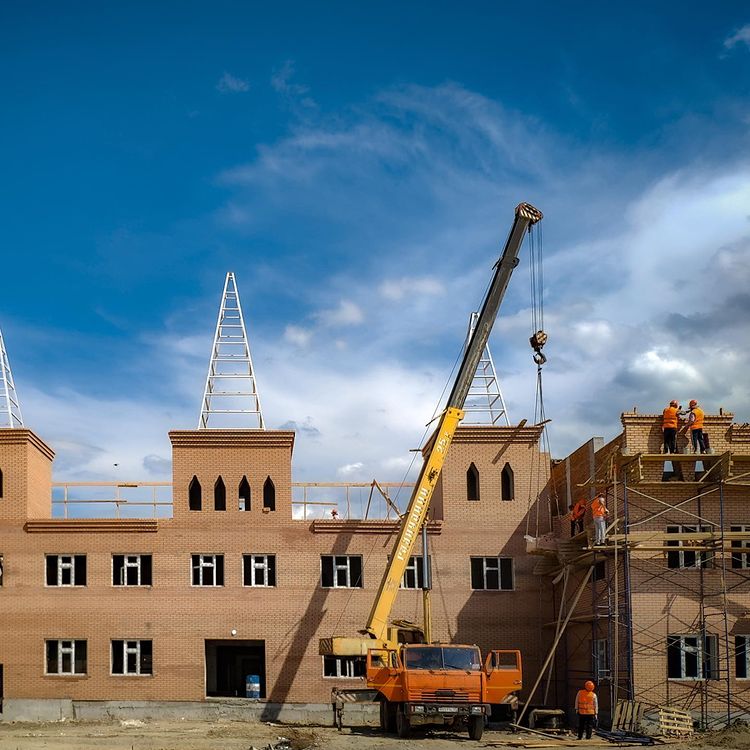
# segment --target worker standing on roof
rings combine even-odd
[[[570,521],[571,537],[584,531],[584,518],[587,504],[585,497],[581,497],[574,505],[569,505],[569,517]]]
[[[669,406],[663,410],[662,431],[663,429],[663,453],[677,453],[676,438],[679,418],[680,406],[677,400],[671,400]]]
[[[687,421],[687,427],[691,435],[693,450],[696,453],[706,453],[703,429],[704,417],[704,412],[699,406],[697,400],[694,399],[689,402],[689,411]]]
[[[584,685],[584,689],[578,691],[576,698],[576,712],[578,716],[578,740],[583,739],[584,730],[587,738],[591,740],[594,722],[598,715],[598,697],[594,691],[595,685],[591,680],[587,680]]]
[[[603,545],[606,540],[606,517],[609,511],[606,506],[604,495],[599,493],[592,503],[592,513],[594,524],[595,537],[594,538],[594,545]]]

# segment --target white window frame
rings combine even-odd
[[[221,556],[220,554],[207,554],[195,553],[191,555],[191,585],[194,587],[222,587],[223,583],[221,584],[217,583],[217,558]],[[213,572],[213,583],[203,583],[204,578],[203,576],[204,570],[211,568]],[[193,571],[197,567],[199,582],[193,584]],[[193,562],[192,557],[199,557],[197,566]]]
[[[139,554],[122,554],[123,560],[123,567],[120,571],[120,582],[117,584],[114,583],[114,559],[115,555],[112,556],[113,574],[113,585],[127,587],[142,586],[141,569],[141,563],[143,555]],[[137,583],[131,585],[127,581],[127,574],[128,568],[135,568],[137,571]]]
[[[594,662],[594,673],[598,678],[610,676],[609,655],[609,641],[606,637],[592,640],[592,651]]]
[[[735,674],[735,679],[743,681],[750,680],[750,635],[744,634],[735,634]],[[736,672],[736,651],[737,647],[736,642],[737,638],[743,638],[745,643],[744,648],[745,677],[739,677]]]
[[[750,569],[750,540],[732,540],[730,544],[730,555],[737,555],[740,559],[740,565],[735,567],[733,563],[733,557],[730,558],[732,567],[736,570],[743,570]],[[737,532],[750,532],[750,525],[742,524],[734,524],[730,526],[730,531]]]
[[[269,558],[275,558],[275,555],[261,554],[247,554],[243,556],[243,578],[244,576],[244,558],[249,557],[251,560],[251,582],[248,584],[243,581],[243,585],[249,587],[261,587],[270,588],[275,587],[275,584],[269,584],[269,567],[268,562]],[[263,583],[255,583],[255,570],[262,570]]]
[[[323,575],[323,559],[328,557],[332,558],[332,585],[323,588],[344,589],[351,589],[364,588],[361,579],[359,587],[352,584],[351,561],[354,557],[360,559],[360,579],[363,578],[363,561],[361,555],[345,555],[327,554],[320,557],[320,579],[322,585]],[[344,574],[345,582],[340,584],[338,575],[341,571]],[[345,559],[345,563],[339,563],[336,561],[342,558]]]
[[[485,557],[479,556],[472,556],[471,559],[482,559],[482,572],[483,588],[479,589],[471,589],[479,591],[493,591],[506,592],[515,590],[515,573],[514,558],[498,556],[489,556]],[[511,587],[507,588],[502,586],[502,570],[499,562],[504,559],[511,560]],[[488,586],[487,574],[489,569],[497,572],[498,584],[497,588]],[[495,563],[495,567],[488,565],[488,561]]]
[[[668,549],[666,553],[668,561],[670,554],[678,554],[679,565],[671,570],[694,570],[707,569],[713,567],[714,558],[713,553],[706,550],[694,550],[683,540],[679,540],[669,541],[669,533],[702,533],[711,531],[711,527],[707,525],[703,525],[689,524],[685,525],[669,524],[666,528],[667,538],[666,536],[667,546],[675,549]],[[695,565],[685,565],[685,553],[691,553],[695,555]]]
[[[422,555],[412,555],[404,571],[399,588],[403,590],[423,590],[419,582],[419,578],[423,576],[423,559]],[[413,576],[414,585],[408,585],[407,575]],[[430,559],[428,555],[428,572],[430,567]]]
[[[76,641],[81,641],[86,642],[85,639],[45,639],[45,650],[44,654],[45,660],[45,675],[49,675],[53,676],[60,675],[85,675],[88,671],[88,665],[85,672],[75,672],[76,661],[75,654]],[[57,664],[58,670],[54,672],[47,672],[47,645],[50,643],[57,643]],[[70,659],[70,671],[63,671],[63,661],[64,655],[69,655]],[[68,646],[63,644],[71,644]],[[88,648],[87,650],[87,658],[88,656]]]
[[[131,676],[148,677],[153,676],[153,664],[151,672],[141,672],[141,651],[143,641],[149,641],[152,645],[152,660],[153,658],[153,640],[149,639],[112,639],[110,650],[110,675],[117,677],[127,677]],[[123,672],[115,673],[113,669],[112,648],[114,641],[122,641]],[[128,655],[135,655],[135,671],[128,671]]]
[[[667,638],[667,645],[670,639],[679,639],[680,665],[680,676],[669,676],[667,670],[668,680],[695,682],[716,679],[712,674],[711,666],[718,667],[718,662],[714,665],[710,664],[711,655],[710,648],[704,650],[704,635],[699,634],[670,634]],[[686,676],[686,657],[688,653],[695,654],[698,668],[698,676]],[[709,639],[714,645],[716,652],[713,657],[718,660],[718,636],[708,632],[705,636],[708,645]],[[687,639],[695,643],[688,644]],[[705,669],[708,664],[709,670]],[[705,675],[707,670],[709,674]]]
[[[322,674],[324,679],[362,679],[362,675],[358,676],[354,674],[356,662],[364,663],[366,657],[362,656],[322,656]],[[336,669],[336,675],[326,675],[326,660],[333,659]]]

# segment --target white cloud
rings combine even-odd
[[[429,277],[415,278],[404,277],[397,279],[388,279],[382,282],[379,287],[380,294],[387,299],[391,300],[398,301],[408,296],[414,298],[431,295],[436,295],[444,293],[445,289],[443,285],[439,280]]]
[[[334,308],[322,310],[316,313],[315,316],[322,325],[329,327],[337,327],[359,325],[364,321],[364,316],[360,307],[355,303],[349,300],[341,300],[338,306]]]
[[[365,465],[361,462],[356,462],[341,466],[337,469],[337,473],[341,476],[346,477],[351,477],[360,474]]]
[[[243,93],[249,91],[250,86],[248,81],[234,76],[225,71],[217,83],[215,88],[222,93]]]
[[[724,47],[727,49],[731,49],[740,44],[743,44],[749,48],[750,48],[750,24],[746,24],[724,40]]]
[[[303,347],[307,346],[310,342],[313,334],[311,330],[291,324],[286,326],[284,333],[284,339],[289,342],[297,346]]]

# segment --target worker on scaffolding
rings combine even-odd
[[[584,685],[584,689],[579,690],[576,697],[576,712],[578,716],[578,740],[582,739],[585,731],[586,739],[591,739],[594,724],[598,716],[598,697],[594,691],[595,685],[591,680],[587,680]]]
[[[578,533],[582,533],[584,530],[584,520],[587,503],[585,497],[581,497],[574,505],[569,505],[569,513],[571,537],[573,537]]]
[[[697,400],[694,399],[689,402],[689,410],[687,418],[687,429],[690,433],[692,442],[693,452],[702,454],[707,452],[705,437],[703,430],[704,418],[704,412],[699,406]]]
[[[606,518],[609,512],[606,506],[604,494],[600,493],[593,499],[591,508],[594,525],[594,545],[603,545],[606,541]]]
[[[679,416],[681,408],[677,400],[672,400],[669,404],[663,411],[662,427],[663,433],[663,453],[677,454],[677,445],[676,441]]]

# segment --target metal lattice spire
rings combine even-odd
[[[24,426],[21,410],[7,353],[2,332],[0,330],[0,428],[18,428]]]
[[[229,272],[226,278],[217,323],[204,394],[198,429],[217,428],[248,428],[265,429],[242,311],[234,274]]]
[[[499,385],[495,368],[488,343],[482,354],[464,406],[465,413],[464,424],[485,424],[510,426],[505,404]],[[467,336],[464,348],[468,346],[474,331],[478,317],[478,312],[471,312]]]

